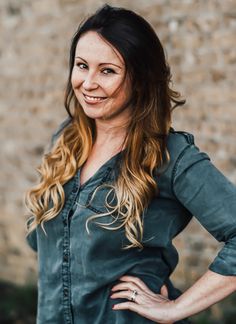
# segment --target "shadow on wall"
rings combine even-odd
[[[0,282],[1,299],[0,304],[0,324],[35,324],[36,320],[37,302],[37,286],[33,285],[29,285],[19,286],[13,284],[9,282]],[[236,312],[235,303],[236,305],[236,294],[233,294],[221,302],[221,308],[216,315],[213,307],[191,318],[193,324],[235,324]]]

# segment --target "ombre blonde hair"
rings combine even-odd
[[[158,183],[154,176],[156,170],[169,160],[169,156],[167,148],[167,139],[171,126],[171,112],[176,106],[184,104],[179,93],[170,88],[171,80],[170,69],[166,61],[163,48],[156,34],[150,25],[140,16],[129,10],[105,5],[83,23],[76,32],[72,40],[70,52],[70,66],[64,105],[71,119],[71,123],[65,127],[49,152],[44,154],[41,165],[37,169],[40,175],[40,180],[38,184],[26,192],[25,203],[33,217],[28,228],[28,234],[39,225],[44,229],[44,223],[56,217],[63,208],[65,201],[65,195],[63,185],[74,176],[78,169],[85,163],[91,152],[96,136],[95,122],[86,116],[80,104],[74,94],[71,84],[71,76],[74,63],[75,51],[77,43],[82,34],[92,30],[96,32],[118,50],[125,62],[126,72],[130,77],[132,84],[132,94],[129,102],[132,106],[132,117],[129,123],[125,140],[125,146],[119,168],[119,175],[112,184],[107,184],[109,194],[114,191],[116,204],[112,206],[106,201],[107,212],[89,217],[86,223],[86,229],[89,233],[88,222],[108,215],[112,216],[113,221],[107,224],[95,222],[108,230],[116,230],[124,226],[126,238],[131,243],[123,248],[127,249],[135,247],[143,248],[143,215],[150,202],[158,190]],[[99,189],[98,187],[93,194],[92,200]]]

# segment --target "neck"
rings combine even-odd
[[[111,148],[111,150],[116,147],[119,151],[119,147],[121,150],[125,137],[127,133],[127,126],[122,125],[114,124],[110,121],[102,120],[97,120],[95,121],[96,125],[96,139],[94,145],[97,147],[106,145]]]
[[[95,119],[96,135],[96,142],[104,142],[109,143],[110,141],[117,140],[117,138],[121,138],[124,139],[125,135],[126,135],[130,117],[128,111],[126,111],[126,112],[115,117],[106,119]]]

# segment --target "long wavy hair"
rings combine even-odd
[[[161,42],[152,27],[144,18],[130,10],[105,5],[80,24],[72,39],[70,53],[68,82],[66,87],[64,104],[72,122],[62,131],[49,153],[44,154],[41,165],[37,169],[40,175],[40,182],[26,193],[25,203],[32,215],[32,220],[28,227],[28,233],[35,229],[39,224],[45,232],[44,223],[56,217],[62,209],[65,201],[63,185],[74,176],[79,167],[83,165],[90,154],[96,137],[95,121],[86,116],[74,93],[71,82],[71,77],[74,64],[76,45],[81,36],[89,31],[95,31],[107,42],[113,46],[121,55],[125,63],[126,72],[130,77],[132,85],[132,92],[130,100],[132,104],[132,117],[129,123],[125,140],[125,149],[122,153],[118,175],[113,184],[108,184],[110,194],[111,190],[115,192],[116,204],[111,207],[107,201],[108,210],[105,214],[92,215],[87,219],[86,229],[89,233],[88,222],[105,215],[112,215],[113,221],[106,224],[97,222],[98,225],[110,230],[115,230],[124,227],[126,237],[130,244],[123,247],[126,249],[135,247],[143,248],[143,215],[151,200],[158,191],[158,181],[154,178],[155,170],[163,165],[164,160],[168,162],[167,139],[171,126],[171,112],[177,105],[183,105],[185,101],[181,98],[180,93],[171,89],[171,74]],[[95,195],[99,188],[94,191]],[[117,223],[117,226],[110,226]]]

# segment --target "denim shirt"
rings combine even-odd
[[[112,305],[125,300],[117,299],[113,300],[109,298],[111,288],[117,283],[122,275],[127,274],[139,277],[146,283],[153,292],[160,293],[161,286],[165,283],[168,287],[170,299],[176,299],[182,292],[174,287],[169,278],[178,263],[178,254],[172,243],[173,238],[185,228],[193,216],[219,241],[225,243],[218,254],[209,266],[210,270],[223,275],[236,275],[236,188],[211,162],[209,156],[205,153],[200,151],[194,143],[194,136],[190,133],[171,130],[167,140],[167,146],[170,156],[170,161],[164,169],[156,173],[155,178],[158,184],[159,192],[152,200],[144,214],[144,222],[143,251],[136,248],[122,250],[123,246],[129,243],[125,236],[123,228],[113,231],[102,228],[91,221],[89,225],[90,235],[85,228],[85,222],[89,216],[102,213],[106,211],[104,200],[109,189],[104,188],[97,191],[95,197],[91,200],[92,195],[98,186],[105,183],[111,184],[116,178],[117,163],[122,159],[122,151],[109,160],[88,180],[80,186],[80,170],[64,185],[65,197],[64,207],[56,217],[45,223],[46,237],[40,226],[27,236],[27,241],[33,250],[37,251],[38,261],[38,297],[37,324],[128,324],[155,323],[129,310],[112,310]],[[52,137],[54,142],[64,127],[68,125],[70,120],[66,119]],[[106,216],[97,221],[107,223],[111,220],[111,216]],[[184,319],[176,323],[188,323],[188,319]]]

